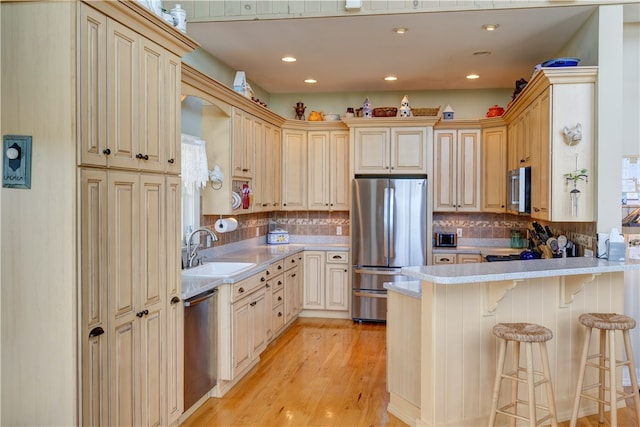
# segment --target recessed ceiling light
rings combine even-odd
[[[384,77],[384,80],[387,81],[396,81],[397,79],[397,77],[395,76],[388,76]]]
[[[495,31],[499,26],[499,24],[485,24],[481,27],[485,30],[488,31]]]
[[[408,32],[408,28],[402,27],[396,27],[398,28],[393,28],[393,32],[394,32],[398,34],[406,34],[404,33]]]
[[[472,55],[479,56],[484,56],[489,55],[492,53],[489,51],[477,51],[472,53],[474,54]]]
[[[317,80],[312,78],[308,78],[310,79],[305,79],[304,82],[309,84],[313,84],[317,83]]]
[[[466,78],[471,80],[476,79],[478,79],[480,76],[476,74],[470,74],[466,76]]]
[[[296,62],[297,59],[295,57],[289,56],[285,56],[287,57],[283,57],[282,60],[284,62]]]

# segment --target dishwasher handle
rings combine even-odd
[[[197,295],[184,301],[184,305],[185,307],[189,307],[194,306],[203,302],[211,298],[217,293],[217,289],[215,288],[213,289],[212,289]]]

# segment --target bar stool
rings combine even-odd
[[[553,427],[557,427],[556,409],[550,375],[550,371],[546,344],[553,336],[552,331],[545,327],[539,325],[527,323],[498,323],[493,328],[492,332],[500,341],[499,358],[494,386],[491,412],[489,426],[494,426],[497,413],[513,418],[512,422],[515,423],[516,419],[527,421],[531,427],[536,426],[550,419]],[[514,382],[511,392],[511,398],[508,404],[498,408],[498,404],[502,380],[510,380]],[[548,407],[535,402],[535,387],[545,384]],[[532,346],[535,342],[539,344],[542,371],[534,371]],[[505,373],[504,368],[508,341],[512,342],[513,364],[513,370]],[[518,399],[518,390],[520,382],[527,386],[529,401]],[[520,344],[524,344],[526,358],[526,367],[520,367]],[[528,417],[518,414],[518,405],[528,405]],[[538,420],[536,416],[536,409],[546,410],[548,414]],[[534,374],[542,378],[536,382]],[[519,372],[525,372],[525,376],[521,377]]]
[[[638,385],[629,334],[629,330],[635,328],[636,324],[635,320],[628,316],[612,313],[586,313],[579,316],[580,323],[587,328],[587,332],[584,344],[573,410],[570,423],[570,427],[576,426],[580,402],[581,398],[597,401],[598,405],[599,422],[604,423],[604,406],[608,405],[611,410],[610,423],[613,427],[617,426],[617,402],[630,397],[634,398],[637,420],[640,424],[640,398],[638,394]],[[631,393],[625,394],[622,388],[618,388],[616,376],[616,368],[626,366],[629,371],[632,387]],[[615,331],[622,331],[627,361],[616,360]],[[599,372],[597,383],[583,387],[585,372],[587,367],[597,368]],[[600,329],[599,344],[599,353],[589,355],[589,347],[593,328]],[[598,392],[596,397],[585,392],[597,388]],[[606,386],[605,370],[609,372],[609,387]],[[597,358],[597,363],[588,361]],[[609,399],[604,398],[607,390]],[[608,355],[606,350],[607,344],[609,348]]]

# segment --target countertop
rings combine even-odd
[[[222,278],[190,277],[182,275],[182,290],[181,294],[183,301],[222,284],[235,283],[266,270],[269,264],[273,263],[299,252],[307,250],[348,251],[350,246],[346,243],[337,243],[317,241],[312,241],[307,243],[299,243],[276,245],[270,245],[264,244],[239,246],[233,251],[221,251],[205,261],[230,261],[256,263],[255,267],[233,276]]]
[[[562,258],[499,262],[489,262],[466,264],[453,264],[426,266],[405,267],[400,271],[405,275],[420,280],[429,281],[436,284],[458,284],[549,277],[628,271],[633,270],[640,270],[640,260],[629,259],[624,262],[616,262],[590,257],[576,257],[574,258]],[[390,282],[389,290],[395,290]]]

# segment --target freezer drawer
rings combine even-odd
[[[387,290],[377,291],[353,289],[352,294],[352,320],[358,321],[386,322],[387,308]]]

